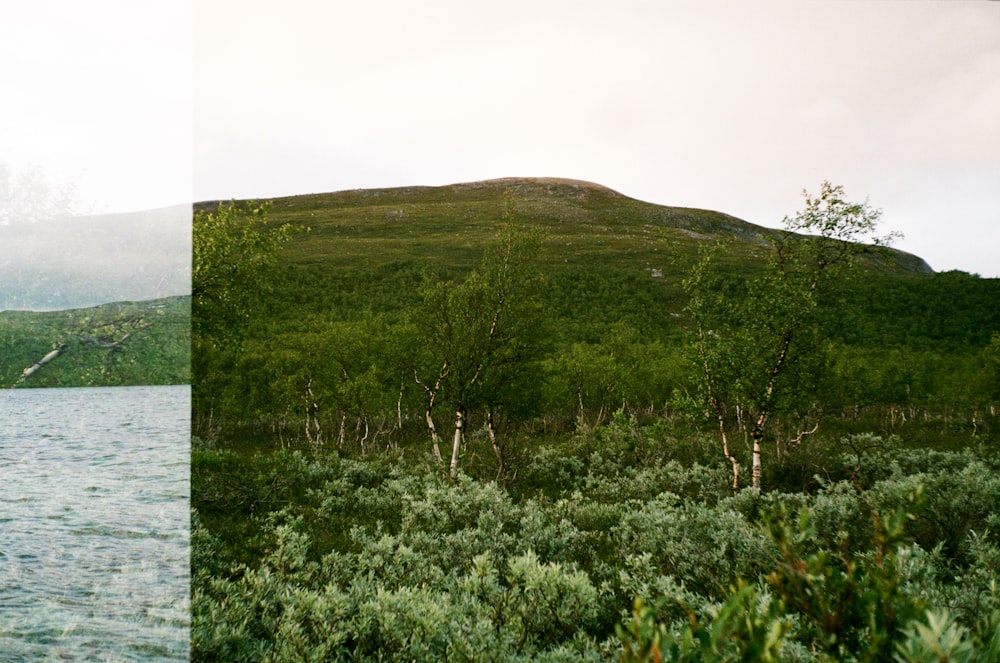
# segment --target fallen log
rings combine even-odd
[[[57,348],[49,352],[36,362],[36,363],[22,371],[21,381],[38,371],[41,367],[43,365],[53,360],[67,348],[67,344],[60,344]]]

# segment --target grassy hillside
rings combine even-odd
[[[44,312],[10,311],[0,312],[0,346],[4,349],[0,361],[0,387],[64,387],[181,384],[190,382],[190,296],[180,296],[147,301],[111,303],[89,308]]]
[[[303,343],[302,334],[323,334],[331,325],[376,319],[391,327],[406,319],[419,299],[419,288],[426,278],[460,279],[478,264],[507,217],[541,232],[543,240],[534,262],[545,283],[540,293],[556,364],[566,362],[575,345],[599,353],[613,335],[633,339],[633,349],[649,370],[646,404],[663,403],[681,383],[678,363],[688,321],[682,283],[705,245],[728,242],[720,264],[738,292],[740,277],[757,271],[781,231],[756,226],[719,212],[661,206],[632,199],[593,183],[556,179],[506,179],[438,187],[411,187],[297,196],[272,200],[268,223],[296,228],[282,254],[261,314],[243,332],[253,359],[243,356],[246,372],[256,371],[278,351]],[[896,250],[870,255],[840,283],[836,299],[824,307],[826,340],[842,347],[843,369],[871,383],[865,403],[905,395],[908,403],[968,399],[962,377],[981,363],[980,354],[1000,328],[1000,281],[957,272],[935,274],[920,258]],[[206,388],[216,400],[225,390],[240,394],[238,405],[261,413],[281,400],[266,390],[259,395],[260,407],[254,405],[252,377],[231,373],[236,357],[216,357],[204,367]],[[595,397],[594,407],[601,407],[604,397]],[[196,411],[206,403],[196,398]]]
[[[282,255],[284,266],[269,313],[279,319],[299,319],[304,315],[327,314],[332,308],[349,317],[364,309],[393,313],[408,306],[425,272],[454,278],[473,268],[494,240],[505,212],[505,195],[516,222],[540,229],[545,240],[537,261],[547,281],[544,300],[568,340],[594,340],[601,327],[626,319],[645,332],[668,335],[676,331],[677,317],[684,305],[680,284],[706,242],[732,240],[726,262],[735,275],[753,270],[781,231],[760,227],[719,212],[664,206],[638,201],[601,186],[583,181],[535,178],[494,180],[438,187],[410,187],[297,196],[272,200],[270,221],[310,231],[297,233]],[[928,275],[931,269],[920,258],[901,252],[893,252],[871,267],[880,273]]]

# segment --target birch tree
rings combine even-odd
[[[435,407],[446,402],[454,411],[454,430],[449,468],[450,476],[457,475],[461,450],[464,443],[469,413],[474,410],[484,410],[487,430],[500,470],[503,466],[503,456],[495,425],[496,409],[523,401],[521,390],[527,389],[526,377],[539,354],[541,310],[536,297],[539,280],[533,266],[533,257],[541,244],[536,234],[507,225],[500,233],[496,246],[487,253],[479,267],[463,281],[429,280],[421,291],[422,304],[415,322],[424,361],[413,368],[415,381],[424,391],[426,399],[425,419],[431,438],[434,459],[443,467],[441,438],[434,420]]]
[[[690,297],[687,310],[694,323],[694,354],[701,401],[717,424],[723,455],[731,465],[734,491],[740,486],[740,465],[732,446],[732,427],[745,434],[750,446],[752,487],[761,488],[763,442],[770,419],[796,398],[796,386],[805,383],[802,370],[819,351],[818,333],[813,314],[836,279],[863,252],[889,243],[896,235],[878,236],[877,231],[881,212],[868,204],[845,201],[843,188],[824,181],[816,198],[804,191],[805,207],[793,217],[784,218],[785,235],[777,240],[762,272],[749,278],[726,281],[718,271],[720,246],[707,252],[682,284]]]
[[[270,229],[267,224],[268,204],[240,204],[232,203],[219,203],[216,209],[196,212],[193,219],[192,268],[192,326],[196,337],[202,338],[206,336],[233,337],[238,329],[248,320],[261,292],[267,288],[269,272],[276,264],[279,248],[290,238],[290,226],[284,225]]]
[[[335,439],[338,447],[346,445],[349,427],[356,433],[356,441],[363,452],[374,437],[387,433],[387,423],[396,419],[387,415],[392,407],[389,401],[394,401],[387,365],[391,362],[393,353],[387,342],[387,333],[381,320],[373,317],[355,321],[340,321],[317,317],[302,320],[302,330],[285,334],[281,349],[271,351],[268,366],[269,375],[264,378],[272,395],[272,406],[282,407],[303,421],[305,440],[315,447]]]

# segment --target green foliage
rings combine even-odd
[[[871,489],[873,502],[883,508],[897,508],[904,498],[902,491],[920,485],[927,502],[934,507],[923,509],[915,517],[909,529],[912,536],[926,551],[940,545],[943,556],[959,565],[970,554],[968,535],[969,531],[977,531],[995,544],[1000,543],[995,521],[996,508],[1000,501],[1000,478],[997,474],[995,465],[991,467],[975,459],[963,467],[950,470],[940,467],[923,472],[908,474],[897,473],[894,479],[878,484]],[[991,530],[988,534],[984,528]]]
[[[413,312],[413,323],[420,332],[419,347],[429,355],[426,360],[430,367],[418,373],[434,375],[439,369],[443,374],[445,398],[459,407],[473,408],[482,403],[500,404],[505,398],[515,402],[518,389],[526,386],[517,382],[518,374],[530,370],[530,364],[539,355],[542,313],[537,300],[539,278],[531,262],[540,245],[536,235],[507,226],[499,234],[496,245],[487,253],[479,267],[459,283],[445,280],[429,279],[421,289],[422,306]],[[499,389],[503,383],[517,383],[517,387]],[[432,378],[424,378],[422,382],[433,382]]]
[[[4,311],[0,315],[0,387],[67,387],[184,384],[190,382],[190,297],[182,296],[138,302],[118,302],[89,308],[47,312]],[[58,354],[41,364],[42,359],[56,349]]]
[[[239,335],[239,330],[256,312],[255,305],[268,286],[270,269],[276,265],[278,248],[290,238],[290,227],[285,225],[269,230],[266,224],[268,204],[219,203],[216,209],[196,211],[193,221],[192,294],[194,303],[192,323],[195,335],[200,339],[209,335],[229,339]]]
[[[841,661],[851,655],[858,660],[888,660],[906,625],[922,614],[922,602],[904,592],[898,566],[897,551],[904,538],[906,520],[913,514],[905,508],[883,518],[877,516],[871,541],[852,541],[842,538],[838,547],[810,550],[816,535],[812,515],[808,509],[802,509],[793,527],[783,514],[770,524],[771,537],[780,549],[779,567],[766,578],[791,611],[803,616],[816,632],[814,644]]]
[[[435,459],[443,464],[433,417],[435,405],[447,405],[455,415],[455,432],[449,473],[455,477],[469,413],[483,409],[500,474],[503,470],[503,452],[496,439],[495,416],[497,412],[509,412],[521,416],[535,413],[540,397],[537,387],[541,382],[538,369],[543,342],[544,317],[536,296],[540,281],[532,263],[539,246],[537,234],[508,224],[499,233],[496,244],[484,257],[479,267],[460,282],[428,278],[420,291],[421,305],[413,311],[411,323],[417,332],[409,366],[416,382],[425,392],[425,419],[431,434]]]
[[[767,547],[739,513],[681,501],[677,496],[664,492],[648,503],[633,508],[613,530],[620,549],[633,551],[638,556],[648,555],[646,562],[661,573],[684,579],[686,588],[700,595],[714,599],[721,597],[729,586],[739,579],[759,576],[768,562]]]
[[[850,206],[828,185],[791,224],[814,239],[765,231],[720,214],[647,205],[590,185],[552,181],[512,181],[451,187],[344,193],[277,200],[252,228],[275,239],[267,228],[311,226],[270,246],[272,290],[254,298],[262,314],[224,322],[196,345],[192,472],[193,660],[683,660],[732,661],[922,660],[938,649],[987,657],[995,647],[997,594],[990,584],[1000,569],[995,400],[991,400],[991,304],[1000,294],[993,280],[914,273],[915,262],[892,252],[862,255],[834,280],[830,268],[877,217],[866,205]],[[711,359],[733,460],[745,465],[755,441],[769,441],[768,489],[732,492],[702,412],[713,405],[683,377],[691,370],[681,349],[692,320],[680,315],[688,302],[706,332],[696,367]],[[462,467],[444,478],[425,441],[428,404],[465,417],[459,439]],[[883,299],[897,291],[926,302],[927,324],[904,330],[914,319]],[[733,237],[711,263],[697,263],[698,246]],[[538,237],[502,229],[513,217],[542,231]],[[842,237],[820,221],[837,217],[850,232]],[[954,295],[975,311],[955,312],[944,302]],[[680,284],[685,276],[698,285],[690,304]],[[756,439],[749,431],[763,409],[769,410]],[[924,506],[914,512],[909,497],[920,488]],[[942,310],[960,315],[961,325],[939,320]],[[822,427],[806,436],[822,408]]]
[[[988,346],[984,349],[983,353],[982,389],[982,393],[988,398],[992,400],[1000,400],[1000,333],[994,333]]]
[[[958,663],[992,662],[1000,659],[1000,613],[995,612],[989,616],[979,630],[982,635],[972,633],[965,627],[958,623],[947,610],[928,610],[923,621],[917,621],[910,627],[907,640],[897,646],[896,660],[902,663],[936,663],[943,661]]]
[[[689,625],[676,630],[669,630],[665,624],[656,622],[654,613],[643,605],[641,600],[636,601],[632,621],[624,628],[618,627],[618,636],[622,641],[623,651],[619,659],[623,663],[647,663],[665,661],[710,663],[739,661],[769,663],[785,660],[780,656],[784,645],[783,637],[791,626],[791,622],[780,614],[780,604],[754,586],[742,584],[732,591],[727,599],[709,619],[701,620],[691,611],[688,616]]]
[[[997,486],[988,479],[997,466],[970,451],[955,453],[894,449],[901,462],[883,474],[862,468],[873,483],[862,492],[848,481],[823,485],[814,492],[762,493],[747,490],[729,498],[716,469],[667,457],[659,426],[646,431],[621,413],[609,425],[535,457],[524,485],[477,481],[460,474],[453,483],[428,467],[381,454],[357,461],[331,453],[282,452],[244,456],[197,441],[192,461],[193,527],[193,660],[307,660],[310,651],[322,660],[374,660],[400,657],[410,660],[604,660],[660,651],[661,660],[887,660],[931,637],[915,626],[928,623],[926,609],[946,612],[960,638],[982,657],[991,645],[1000,603],[993,583],[1000,568],[1000,544],[991,532],[997,531]],[[893,446],[885,445],[850,461],[881,466]],[[926,517],[940,510],[955,526],[928,527]],[[965,539],[951,555],[948,540],[956,531]],[[918,487],[923,493],[919,509],[910,499]],[[638,614],[631,607],[636,597],[643,601]]]
[[[883,518],[873,514],[875,527],[864,542],[843,535],[837,545],[823,545],[817,527],[822,515],[802,506],[794,518],[782,504],[775,507],[765,519],[769,539],[777,547],[777,565],[765,578],[774,594],[740,582],[731,586],[722,604],[702,618],[687,597],[686,615],[666,622],[637,599],[631,620],[616,631],[623,644],[622,661],[763,661],[796,660],[877,661],[996,661],[1000,610],[987,610],[984,618],[972,617],[972,626],[961,624],[951,611],[938,607],[925,608],[926,602],[909,589],[905,558],[910,552],[903,544],[920,500],[920,491],[911,495],[909,504]],[[805,652],[824,652],[809,657]]]
[[[657,340],[649,341],[643,339],[636,328],[622,321],[613,324],[597,343],[574,343],[557,351],[545,362],[550,382],[546,385],[548,408],[558,411],[576,410],[577,423],[585,428],[591,428],[602,423],[613,410],[628,406],[635,409],[654,410],[669,402],[673,389],[682,383],[685,368],[677,350]],[[592,421],[588,419],[589,413],[596,413]]]
[[[761,445],[769,418],[783,412],[808,410],[822,405],[812,400],[819,371],[823,370],[822,344],[817,342],[821,331],[814,313],[837,279],[868,248],[867,241],[878,247],[888,241],[875,235],[880,213],[867,205],[844,202],[842,188],[824,182],[817,198],[805,193],[805,209],[785,221],[786,230],[806,236],[791,235],[775,240],[775,250],[766,261],[762,272],[750,279],[736,281],[717,274],[721,245],[704,256],[683,283],[690,298],[687,310],[694,321],[692,352],[700,399],[719,425],[724,456],[734,465],[734,487],[738,482],[737,463],[729,448],[726,429],[734,423],[753,440],[753,487],[761,487]]]
[[[196,430],[203,435],[238,435],[271,431],[274,446],[305,436],[367,449],[417,440],[427,401],[411,370],[418,363],[425,384],[440,371],[441,344],[426,342],[435,327],[433,309],[448,310],[459,328],[475,328],[468,316],[488,318],[487,282],[498,282],[503,245],[497,233],[512,220],[539,233],[512,274],[531,289],[510,319],[531,322],[532,361],[498,363],[502,370],[465,396],[480,403],[470,407],[466,429],[469,434],[486,415],[485,400],[493,400],[498,428],[512,434],[526,418],[543,416],[546,432],[584,430],[604,422],[617,409],[646,416],[678,414],[673,406],[699,396],[684,378],[691,370],[681,350],[691,322],[681,314],[688,299],[681,284],[696,264],[700,248],[728,237],[727,251],[713,259],[718,270],[706,273],[705,287],[718,288],[722,306],[743,301],[751,322],[752,293],[768,284],[765,268],[781,245],[788,269],[786,284],[800,283],[805,267],[831,261],[844,245],[807,226],[810,218],[789,221],[819,235],[811,241],[752,226],[718,213],[651,206],[590,184],[541,180],[512,180],[449,187],[349,192],[273,200],[266,209],[254,203],[199,207],[194,250],[204,264],[220,264],[212,242],[201,252],[199,234],[215,228],[236,256],[245,231],[271,259],[245,275],[232,272],[240,261],[215,271],[257,303],[257,315],[243,305],[217,307],[228,295],[195,294],[196,332],[205,313],[217,329],[239,330],[238,339],[198,333],[195,338],[193,411]],[[925,274],[910,256],[887,252],[861,255],[851,269],[838,273],[835,287],[819,292],[809,313],[812,322],[790,348],[799,364],[779,381],[775,405],[782,420],[797,416],[809,430],[820,407],[827,416],[851,408],[921,407],[936,415],[947,407],[962,408],[967,427],[987,436],[997,433],[989,371],[980,354],[1000,325],[1000,281],[959,274]],[[765,349],[757,328],[747,327],[739,346],[744,375],[718,380],[723,385],[746,387],[776,353]],[[349,347],[361,346],[345,376],[320,361],[346,333]],[[895,425],[864,419],[861,429],[896,432]],[[816,202],[841,211],[830,186]],[[506,460],[517,462],[518,449],[502,438]],[[488,472],[487,463],[472,454],[470,471]],[[964,433],[949,420],[947,435],[956,440]],[[454,336],[455,347],[474,347]]]
[[[949,354],[964,348],[981,348],[990,343],[990,338],[1000,327],[1000,311],[997,307],[997,279],[987,279],[957,271],[928,274],[891,275],[871,269],[854,269],[842,275],[836,298],[832,299],[826,315],[822,316],[824,328],[843,343],[852,346],[871,345],[884,349],[904,347],[915,350]]]

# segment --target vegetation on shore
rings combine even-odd
[[[348,192],[271,201],[266,216],[259,205],[201,206],[195,220],[195,275],[199,274],[199,249],[199,223],[215,247],[263,247],[253,280],[233,276],[214,292],[244,283],[234,310],[228,297],[193,300],[193,659],[198,660],[904,660],[993,660],[1000,648],[1000,552],[996,450],[1000,433],[1000,282],[960,273],[932,274],[919,259],[892,251],[864,254],[818,289],[771,261],[774,255],[815,245],[821,262],[842,245],[759,228],[719,213],[654,206],[587,183],[558,180],[508,180],[447,187]],[[776,333],[781,364],[762,362],[763,392],[750,383],[767,333]],[[725,402],[716,408],[704,388],[709,350],[713,376],[725,374]],[[733,468],[753,466],[755,488],[734,482]]]
[[[109,303],[93,307],[44,312],[22,311],[0,311],[0,346],[4,349],[0,361],[0,387],[78,387],[186,384],[190,382],[190,296],[178,296],[146,301]]]

